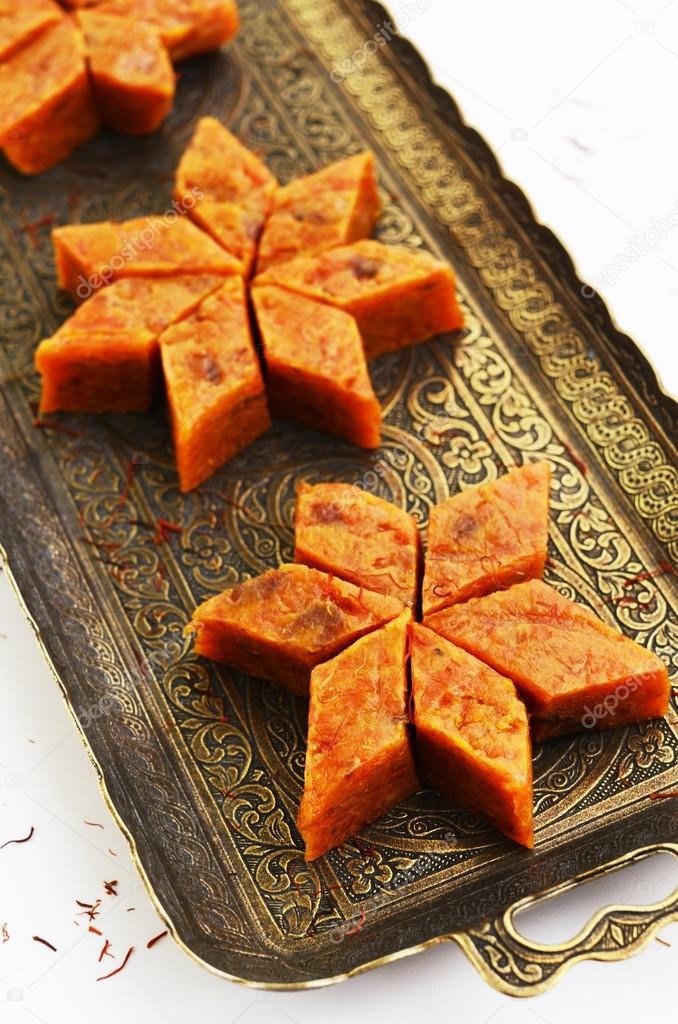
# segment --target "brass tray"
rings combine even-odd
[[[195,604],[238,580],[291,557],[294,487],[301,478],[353,480],[406,507],[425,524],[429,507],[461,486],[492,478],[513,462],[537,456],[550,460],[554,476],[548,579],[676,666],[676,577],[661,570],[678,552],[676,461],[672,443],[678,410],[633,342],[617,330],[601,300],[581,285],[568,255],[550,231],[537,223],[520,189],[503,178],[495,159],[406,41],[383,34],[388,15],[377,4],[355,0],[244,0],[242,34],[228,51],[183,65],[175,111],[159,135],[141,141],[101,134],[62,166],[32,181],[0,167],[2,367],[0,406],[0,525],[8,563],[149,890],[175,938],[194,958],[227,977],[261,986],[304,987],[330,982],[449,937],[457,941],[491,984],[518,996],[543,989],[576,958],[625,956],[678,914],[678,895],[652,907],[607,909],[568,946],[541,948],[519,939],[509,907],[660,848],[678,854],[678,802],[650,797],[676,789],[678,739],[675,704],[667,720],[545,743],[535,751],[536,851],[522,851],[431,792],[422,792],[319,862],[305,866],[294,820],[303,780],[305,704],[283,692],[196,659],[181,632]],[[53,330],[71,307],[56,289],[48,223],[159,213],[170,206],[172,173],[197,117],[208,112],[227,122],[284,180],[368,145],[377,153],[385,202],[380,238],[445,254],[457,269],[469,328],[458,350],[445,339],[376,362],[373,377],[386,414],[382,449],[373,456],[283,421],[190,497],[178,494],[165,414],[61,418],[70,433],[36,429],[32,420],[39,387],[30,362],[36,341]],[[151,525],[160,516],[184,529],[158,546]],[[120,544],[114,549],[95,547],[91,540]]]

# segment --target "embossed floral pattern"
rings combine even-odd
[[[393,879],[393,870],[386,862],[380,852],[376,851],[370,853],[369,857],[361,856],[350,857],[346,866],[350,881],[350,887],[352,892],[357,895],[365,895],[373,889],[376,883],[382,885],[388,884]]]
[[[454,469],[459,468],[468,475],[477,475],[483,470],[483,460],[491,457],[492,451],[488,443],[484,440],[473,441],[465,437],[461,436],[451,438],[447,450],[442,456],[443,463],[449,468]]]
[[[674,759],[674,750],[667,742],[661,727],[653,725],[639,727],[639,731],[630,736],[627,745],[628,752],[620,762],[619,777],[624,779],[632,775],[636,768],[647,769],[657,764],[671,764]]]

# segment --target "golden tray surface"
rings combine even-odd
[[[140,870],[174,937],[193,957],[225,976],[254,985],[301,988],[326,983],[449,938],[456,940],[490,983],[515,995],[541,991],[580,958],[615,959],[630,954],[678,914],[678,894],[655,906],[607,908],[569,944],[544,948],[521,939],[512,922],[514,908],[659,849],[678,855],[678,804],[650,796],[676,789],[678,740],[675,694],[668,718],[635,727],[548,741],[535,750],[536,851],[521,850],[428,790],[399,805],[353,841],[307,866],[294,820],[303,782],[305,703],[288,694],[196,658],[181,633],[196,603],[291,556],[294,491],[299,480],[351,480],[406,508],[425,524],[429,507],[465,485],[488,481],[524,458],[545,458],[554,471],[548,580],[663,657],[675,672],[677,662],[676,576],[663,570],[678,561],[678,476],[674,443],[678,410],[633,342],[617,330],[599,297],[585,298],[570,258],[551,232],[537,223],[522,192],[503,178],[492,154],[404,39],[364,48],[387,21],[386,11],[368,0],[243,0],[243,32],[227,51],[184,64],[174,112],[159,135],[136,141],[103,133],[50,173],[30,181],[0,166],[0,313],[4,343],[0,352],[0,522],[8,563]],[[468,327],[458,350],[444,339],[373,363],[374,384],[386,412],[382,448],[373,455],[282,421],[196,492],[179,495],[165,414],[63,418],[72,434],[33,427],[39,382],[31,367],[34,348],[69,313],[69,303],[56,289],[49,224],[127,217],[169,210],[173,170],[199,116],[210,113],[232,126],[283,181],[367,146],[376,151],[385,207],[378,235],[386,242],[425,247],[450,259],[456,269]],[[154,545],[152,524],[160,517],[184,527],[166,543]],[[91,540],[120,545],[107,553]]]

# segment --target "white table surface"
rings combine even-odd
[[[259,992],[222,980],[193,963],[167,936],[149,951],[144,943],[163,928],[131,863],[125,841],[104,806],[93,771],[3,573],[0,584],[0,842],[36,831],[30,843],[0,850],[0,930],[5,922],[9,941],[0,942],[0,1019],[4,1023],[94,1021],[98,1024],[178,1024],[187,1018],[247,1022],[368,1022],[376,1019],[505,1024],[534,1020],[556,1024],[604,1016],[617,1022],[669,1020],[675,1011],[675,973],[678,967],[678,926],[667,927],[658,941],[624,964],[578,964],[552,991],[524,1002],[509,999],[487,988],[455,947],[445,944],[332,988],[300,993]],[[639,341],[658,368],[666,388],[677,392],[676,300],[678,288],[678,218],[677,141],[678,135],[678,2],[573,1],[559,5],[527,0],[515,5],[485,0],[454,6],[447,0],[402,0],[391,5],[403,28],[429,60],[437,80],[452,90],[468,121],[479,128],[497,152],[507,174],[523,186],[541,219],[560,235],[586,277],[601,287],[620,325]],[[525,933],[548,942],[566,939],[604,902],[655,902],[678,884],[678,865],[670,858],[656,858],[532,913]],[[104,961],[110,970],[131,944],[137,948],[123,974],[98,984],[100,939],[87,931],[73,899],[91,902],[101,895],[103,913],[95,922],[111,941],[116,959]],[[118,879],[118,897],[104,896],[102,881]],[[58,946],[57,954],[31,940],[36,933]]]

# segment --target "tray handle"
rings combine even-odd
[[[534,943],[521,936],[515,927],[514,918],[518,912],[540,901],[558,896],[579,884],[602,877],[622,867],[662,852],[667,852],[678,858],[678,844],[661,843],[641,848],[535,895],[520,899],[500,915],[478,927],[450,936],[462,949],[470,961],[492,987],[506,994],[523,997],[540,993],[551,987],[573,963],[586,959],[612,961],[625,959],[640,950],[662,927],[678,919],[678,888],[663,901],[645,906],[619,905],[607,906],[596,912],[574,938],[565,943],[549,945]]]

